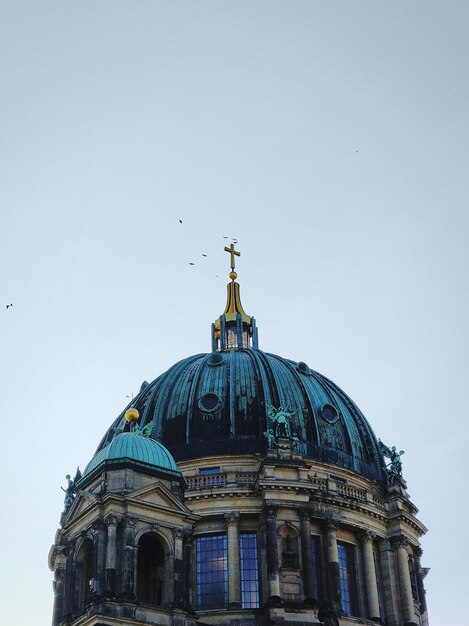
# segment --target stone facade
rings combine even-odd
[[[370,480],[348,470],[305,458],[286,444],[263,454],[207,457],[178,463],[185,479],[173,480],[133,468],[120,468],[104,472],[88,482],[81,480],[74,502],[64,516],[50,555],[50,567],[55,573],[53,626],[134,625],[151,624],[165,626],[228,625],[232,626],[320,624],[361,624],[382,623],[391,626],[428,625],[418,538],[427,530],[416,518],[417,509],[410,501],[403,480],[390,485]],[[196,540],[209,536],[226,537],[227,577],[225,606],[214,609],[198,607]],[[243,609],[242,570],[239,537],[244,533],[255,535],[257,542],[258,582],[258,606]],[[354,595],[345,603],[339,552],[351,555],[353,575],[346,593]],[[312,560],[312,543],[318,548]]]

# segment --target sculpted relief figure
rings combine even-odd
[[[390,481],[392,482],[398,477],[402,477],[402,465],[401,458],[405,451],[401,449],[398,453],[395,446],[389,448],[379,440],[378,441],[379,447],[384,457],[390,458],[390,463],[386,464],[386,468]]]
[[[267,430],[264,434],[267,440],[269,448],[276,446],[279,438],[291,440],[295,446],[298,445],[299,440],[297,436],[292,436],[292,431],[290,422],[291,418],[295,415],[296,411],[290,411],[282,407],[278,409],[271,405],[267,405],[267,414],[270,419],[270,424]]]

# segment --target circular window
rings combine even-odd
[[[338,419],[339,415],[337,409],[331,404],[324,404],[321,408],[321,415],[327,422],[331,423],[335,423]]]
[[[219,409],[221,404],[221,400],[217,394],[213,393],[205,393],[199,400],[198,405],[201,410],[205,412],[213,412]]]
[[[297,364],[297,368],[300,372],[304,374],[309,375],[311,374],[311,371],[309,367],[306,363],[301,361]]]
[[[214,353],[209,358],[207,362],[209,366],[218,366],[222,364],[223,362],[223,358],[222,354]]]

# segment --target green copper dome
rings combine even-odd
[[[177,461],[212,455],[262,453],[269,446],[265,435],[271,423],[270,412],[282,407],[292,415],[290,419],[292,434],[298,439],[297,448],[304,456],[347,468],[372,479],[383,480],[384,460],[372,428],[358,407],[336,384],[301,361],[297,362],[253,348],[248,348],[194,355],[178,362],[151,383],[145,383],[132,404],[140,412],[139,428],[147,428],[148,435],[166,446]],[[105,435],[98,449],[106,449],[116,433],[129,428],[123,411]]]
[[[96,453],[83,472],[83,477],[87,477],[99,469],[100,470],[105,466],[111,466],[132,465],[138,468],[154,470],[177,477],[182,476],[171,454],[161,443],[151,438],[132,432],[123,432],[114,437],[111,442]]]
[[[247,315],[242,307],[235,269],[235,256],[240,256],[233,244],[225,250],[231,254],[231,270],[225,310],[212,325],[212,353],[193,355],[178,362],[151,383],[144,382],[131,406],[136,411],[139,431],[164,444],[177,461],[217,455],[260,454],[276,445],[278,437],[287,436],[296,450],[306,457],[345,468],[375,480],[385,480],[385,461],[374,433],[364,416],[351,399],[336,384],[301,361],[295,361],[260,350],[255,319]],[[131,430],[124,410],[105,435],[98,448],[97,458],[115,440],[116,432]]]

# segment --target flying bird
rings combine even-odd
[[[224,239],[228,239],[230,237],[226,236],[223,236]]]
[[[179,223],[183,224],[182,223],[184,222],[180,219],[179,218]]]
[[[6,305],[6,309],[7,309],[13,306],[13,304],[11,303]]]
[[[190,262],[189,261],[189,265],[194,266],[195,264],[196,263]]]
[[[235,244],[239,242],[238,241],[237,239],[232,239],[232,240]]]
[[[202,253],[203,258],[204,257],[207,257],[207,255]]]

